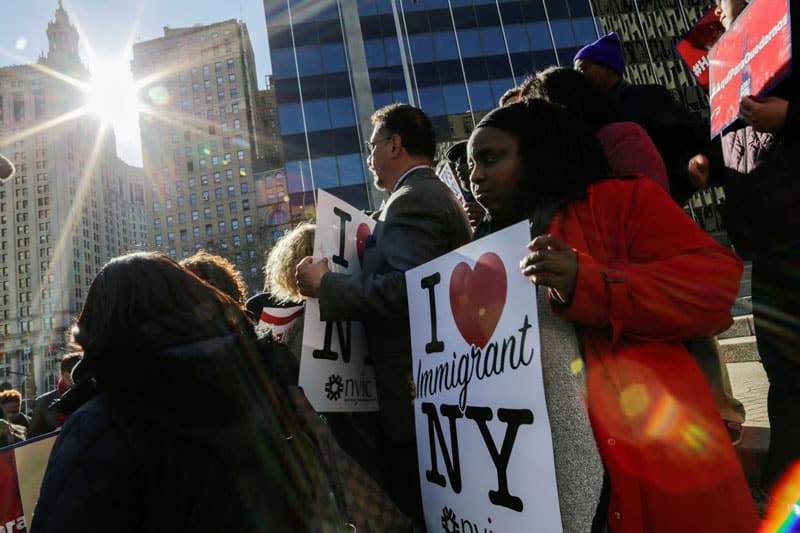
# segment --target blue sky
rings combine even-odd
[[[264,87],[264,75],[271,73],[263,1],[256,0],[63,0],[63,4],[71,19],[91,43],[100,61],[105,63],[117,61],[124,53],[128,60],[132,58],[132,51],[124,48],[129,36],[133,34],[133,43],[163,36],[163,26],[186,27],[197,23],[206,24],[231,19],[243,20],[247,24],[255,54],[257,73],[260,87]],[[46,33],[47,25],[54,17],[58,0],[18,0],[6,7],[0,20],[0,66],[35,62],[40,53],[48,50]],[[134,146],[123,146],[121,140],[118,144],[120,156],[130,163],[141,164],[141,156]],[[87,60],[87,54],[82,49],[82,59]]]

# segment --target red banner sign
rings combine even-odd
[[[789,8],[789,0],[754,0],[739,16],[709,52],[710,70],[711,128],[712,138],[736,119],[741,98],[745,96],[762,96],[791,71],[791,34]]]
[[[39,491],[51,450],[57,436],[55,432],[11,446],[5,447],[0,453],[0,531],[8,532],[27,531],[38,497]]]
[[[676,50],[700,84],[707,92],[709,88],[709,67],[708,52],[724,32],[724,28],[720,22],[715,9],[711,9],[705,14],[676,46]]]

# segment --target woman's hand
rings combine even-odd
[[[578,263],[577,253],[570,247],[556,236],[547,234],[535,238],[528,246],[530,253],[525,256],[520,264],[521,272],[535,284],[548,287],[552,290],[556,299],[563,305],[567,305],[571,302],[577,281]]]
[[[766,97],[755,99],[751,97],[744,97],[740,102],[740,106],[738,116],[747,124],[753,127],[756,131],[763,132],[776,133],[782,131],[785,125],[789,104],[787,100],[777,97]]]

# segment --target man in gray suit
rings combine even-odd
[[[363,321],[366,330],[369,354],[374,362],[380,408],[381,435],[385,488],[404,512],[421,523],[422,517],[410,382],[412,373],[411,343],[405,277],[405,271],[429,261],[469,242],[471,230],[463,209],[446,185],[439,180],[431,167],[435,152],[435,135],[431,120],[419,109],[405,104],[392,104],[376,111],[372,116],[373,130],[367,145],[369,152],[368,163],[378,189],[390,191],[390,198],[375,215],[377,223],[365,249],[361,274],[351,275],[329,272],[327,257],[315,262],[308,256],[297,267],[298,288],[304,296],[319,298],[321,319],[325,321]]]

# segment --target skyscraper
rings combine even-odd
[[[145,177],[147,184],[146,201],[153,211],[149,225],[155,247],[177,259],[188,256],[201,248],[226,257],[235,263],[251,288],[260,287],[265,243],[256,241],[254,229],[245,222],[252,222],[255,212],[254,161],[262,156],[257,138],[261,135],[261,125],[256,112],[257,81],[253,52],[245,23],[229,20],[212,24],[181,28],[165,28],[163,37],[135,44],[132,67],[135,79],[147,81],[141,96],[148,106],[140,119]]]
[[[294,203],[311,204],[310,192],[321,187],[359,207],[376,206],[379,200],[368,175],[364,144],[371,130],[370,115],[376,109],[392,102],[406,102],[422,107],[433,120],[439,141],[450,140],[461,127],[466,113],[471,126],[486,112],[496,106],[499,96],[536,69],[555,64],[569,65],[578,47],[597,38],[601,31],[589,0],[324,0],[316,3],[305,0],[264,0],[276,96],[278,103],[289,192]]]
[[[125,251],[146,246],[144,191],[141,171],[117,159],[114,135],[95,117],[85,113],[86,96],[80,85],[91,77],[79,56],[79,34],[59,1],[54,20],[47,27],[49,49],[36,64],[18,65],[0,69],[0,150],[15,162],[18,174],[0,187],[0,381],[7,381],[30,396],[54,387],[58,372],[57,358],[65,352],[66,332],[82,307],[89,284],[104,262]]]
[[[626,59],[626,78],[632,83],[638,84],[651,83],[663,85],[689,109],[703,116],[708,117],[708,102],[704,91],[694,80],[693,76],[675,51],[675,46],[713,3],[701,0],[663,0],[658,2],[607,0],[593,0],[596,12],[607,31],[616,31],[620,36]]]

